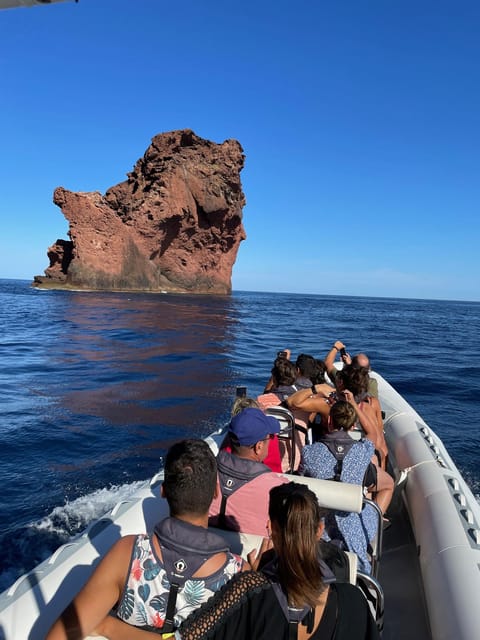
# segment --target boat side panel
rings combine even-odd
[[[388,400],[385,404],[396,410],[386,420],[386,437],[397,477],[405,471],[404,499],[409,515],[419,553],[420,566],[432,637],[436,640],[470,640],[480,637],[480,608],[477,603],[480,585],[480,506],[447,452],[441,440],[419,417],[413,409],[405,408],[405,402],[389,384],[382,380],[380,388]]]
[[[473,640],[480,637],[479,595],[480,591],[480,551],[473,551],[467,548],[457,547],[452,547],[423,563],[422,572],[424,576],[424,582],[428,609],[430,613],[430,623],[434,640]]]

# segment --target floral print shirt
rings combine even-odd
[[[133,548],[129,572],[122,596],[117,609],[117,617],[133,626],[161,628],[164,622],[170,587],[165,567],[155,553],[150,536],[142,534],[137,536]],[[176,628],[195,609],[205,602],[236,573],[242,570],[243,562],[241,557],[227,551],[226,563],[217,571],[208,577],[190,579],[180,588],[177,596],[174,620]]]

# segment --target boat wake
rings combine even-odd
[[[97,520],[107,513],[120,501],[126,499],[148,483],[148,481],[138,481],[129,484],[117,485],[100,489],[54,508],[49,514],[40,520],[4,533],[0,537],[0,543],[2,550],[2,569],[0,573],[0,591],[7,589],[19,576],[28,571],[51,555],[60,545],[64,544],[81,532],[93,521]]]

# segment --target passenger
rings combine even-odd
[[[335,378],[337,388],[340,392],[344,389],[349,389],[354,395],[357,403],[362,411],[374,425],[376,430],[376,434],[375,448],[380,457],[379,463],[382,468],[386,469],[386,461],[388,454],[388,448],[385,440],[383,422],[379,401],[368,394],[369,377],[367,369],[356,367],[353,364],[349,365],[345,365],[342,370],[338,372]],[[364,426],[360,425],[364,430]]]
[[[324,380],[324,372],[319,370],[318,383],[316,382],[312,385],[310,389],[301,389],[287,398],[286,403],[289,408],[294,412],[299,411],[303,411],[308,415],[309,425],[313,430],[313,440],[323,433],[328,431],[329,427],[329,420],[330,408],[337,396],[334,388]],[[358,416],[361,423],[369,419],[360,409]]]
[[[368,382],[368,371],[363,368],[356,368],[352,365],[347,365],[336,375],[336,380],[338,392],[337,397],[342,395],[344,389],[350,390],[354,395],[357,405],[356,409],[358,416],[364,416],[357,423],[357,427],[367,434],[368,430],[370,440],[375,438],[368,425],[374,425],[376,434],[375,445],[375,455],[372,460],[377,467],[377,486],[375,499],[384,514],[390,503],[393,494],[394,486],[393,479],[387,472],[385,467],[388,451],[384,435],[382,418],[378,414],[378,402],[367,394]],[[386,528],[390,523],[388,518],[384,517],[384,524]]]
[[[298,390],[295,384],[297,373],[296,367],[290,360],[285,357],[277,357],[274,362],[271,372],[271,380],[267,384],[268,390],[261,394],[257,399],[261,406],[265,408],[279,404],[290,395]]]
[[[370,361],[367,355],[363,353],[360,353],[352,357],[345,350],[345,345],[340,341],[336,341],[326,357],[325,362],[327,374],[332,382],[334,383],[337,370],[334,364],[337,353],[341,353],[341,359],[345,366],[352,364],[357,367],[364,367],[369,371],[371,370]],[[376,379],[370,376],[369,375],[368,391],[369,395],[378,399],[378,383]]]
[[[316,359],[314,362],[314,369],[311,375],[311,384],[308,388],[310,392],[295,395],[295,397],[287,402],[292,412],[295,412],[299,410],[295,405],[298,400],[318,394],[318,398],[324,398],[322,402],[325,406],[326,403],[325,398],[328,398],[334,390],[334,387],[327,383],[325,377],[326,369],[323,360]],[[318,416],[316,411],[308,412],[308,428],[312,429],[313,434],[319,431],[322,432],[326,427],[322,427],[322,421],[328,414],[329,409],[326,405],[323,418],[321,408]]]
[[[306,388],[310,388],[313,382],[313,377],[318,373],[318,367],[317,362],[312,355],[302,353],[298,355],[295,363],[297,374],[295,381],[295,385],[297,389]]]
[[[270,439],[267,455],[263,462],[267,466],[273,471],[282,473],[282,463],[278,437],[276,433],[273,438]],[[232,418],[245,408],[261,408],[257,400],[247,397],[237,397],[234,402],[231,411]],[[228,433],[225,439],[221,446],[222,450],[224,448],[230,452],[231,450]]]
[[[312,394],[314,395],[318,394],[322,396],[329,397],[331,393],[335,391],[335,387],[327,381],[325,376],[326,370],[325,363],[321,360],[317,359],[315,362],[315,371],[312,377],[312,384],[310,388]]]
[[[273,545],[275,552],[274,560],[257,572],[247,572],[235,577],[205,605],[195,612],[183,623],[175,637],[180,640],[197,640],[206,637],[216,640],[233,640],[237,638],[248,638],[254,640],[287,640],[293,637],[316,640],[326,639],[345,640],[379,640],[379,633],[365,598],[357,587],[351,584],[332,581],[332,575],[319,559],[319,541],[322,534],[324,512],[319,506],[315,494],[305,486],[293,482],[270,489],[269,526],[271,539],[264,541],[262,551]],[[258,565],[254,553],[248,559]]]
[[[313,375],[311,376],[311,380],[312,384],[325,384],[326,382],[325,373],[326,375],[326,366],[324,361],[320,359],[315,359],[315,366]]]
[[[375,412],[379,433],[383,435],[383,420],[381,407],[378,394],[378,384],[377,380],[369,375],[367,392],[370,398],[370,402]],[[351,365],[355,368],[365,369],[370,375],[371,370],[370,361],[366,354],[360,353],[352,357],[346,352],[340,355],[344,365]],[[342,342],[337,341],[330,352],[327,357],[328,363],[328,374],[330,379],[334,380],[337,372],[336,368],[332,365],[336,354],[336,349],[346,351]],[[382,468],[386,469],[388,453],[385,445],[383,453],[383,457],[381,463]]]
[[[371,371],[371,367],[369,357],[363,353],[359,353],[351,358],[351,363],[354,367],[365,368],[369,372]],[[369,395],[373,397],[378,399],[378,383],[376,379],[370,376],[369,375],[369,380],[368,391]]]
[[[256,399],[245,396],[237,397],[234,402],[231,409],[231,417],[236,415],[246,408],[256,408],[260,409],[261,408],[259,404]]]
[[[376,437],[375,431],[367,432],[366,439],[356,440],[345,438],[344,432],[350,432],[356,423],[358,406],[351,391],[344,391],[346,401],[337,401],[330,409],[330,431],[319,441],[307,446],[303,449],[299,472],[305,476],[323,479],[336,479],[353,484],[364,484],[366,474],[370,467],[375,448],[374,442]],[[377,533],[378,519],[377,513],[371,505],[366,505],[360,514],[343,512],[332,512],[327,516],[326,529],[329,537],[333,540],[339,540],[345,543],[347,549],[357,554],[361,571],[370,572],[371,568],[367,549]],[[390,487],[382,487],[377,494],[378,503],[384,507],[390,503],[393,491],[393,480],[388,476],[391,480]],[[340,462],[328,445],[339,447],[340,452],[345,453]],[[375,477],[370,477],[365,484],[372,490],[376,481]]]
[[[221,450],[217,456],[218,474],[218,490],[209,510],[209,524],[232,530],[264,536],[268,505],[268,493],[270,488],[286,481],[281,475],[272,472],[263,462],[267,454],[269,442],[272,436],[279,432],[279,422],[274,417],[265,415],[261,410],[254,408],[246,408],[232,418],[229,429],[229,435],[232,451]]]
[[[310,355],[301,353],[297,358],[295,362],[296,372],[294,385],[297,390],[303,388],[308,388],[311,386],[312,382],[311,376],[315,374],[316,368],[316,361],[314,357]],[[276,386],[276,382],[272,374],[264,389],[264,393],[271,391]],[[287,349],[278,352],[277,358],[282,358],[290,361],[291,357],[291,350]]]
[[[261,407],[265,410],[271,407],[278,406],[286,406],[289,397],[297,392],[297,388],[295,384],[297,373],[296,367],[291,361],[286,358],[277,358],[271,371],[272,375],[273,385],[269,392],[260,395],[257,399]],[[282,468],[284,472],[290,470],[290,461],[293,457],[294,463],[293,470],[297,470],[299,462],[301,450],[305,444],[309,417],[309,412],[305,411],[300,408],[294,408],[292,411],[296,426],[294,433],[294,450],[292,453],[292,442],[287,440],[280,440],[280,449],[282,461]]]
[[[47,640],[82,638],[94,632],[110,637],[110,627],[124,629],[127,637],[135,637],[131,626],[169,630],[169,625],[163,625],[171,615],[174,629],[195,609],[245,566],[242,559],[229,551],[223,538],[208,530],[208,510],[217,486],[217,467],[215,458],[205,441],[189,439],[173,444],[166,456],[162,494],[169,504],[170,516],[159,522],[152,535],[130,535],[123,537],[110,549],[79,594],[48,632]],[[184,563],[188,555],[186,571],[191,571],[186,581],[181,580],[178,561],[174,570],[172,564],[179,556]],[[175,602],[171,587],[173,575],[180,586]],[[116,604],[116,618],[105,617]],[[173,604],[171,612],[166,602]]]
[[[276,360],[280,358],[285,359],[290,361],[291,356],[291,352],[290,349],[286,348],[277,352],[277,355]],[[264,395],[268,392],[274,387],[275,383],[272,374],[270,377],[264,388]]]

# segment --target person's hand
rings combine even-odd
[[[333,346],[339,351],[344,348],[345,348],[345,346],[342,342],[337,340],[334,344]]]
[[[333,393],[335,393],[331,386],[326,383],[318,383],[314,385],[313,384],[311,389],[313,395],[317,395],[322,398],[328,399],[332,394]],[[313,387],[315,387],[316,394],[313,394]]]
[[[343,393],[345,400],[350,404],[356,408],[357,406],[357,402],[356,404],[355,398],[353,394],[350,390],[344,390]]]
[[[347,354],[341,356],[341,359],[345,365],[349,365],[352,363],[352,359],[349,353],[345,353]]]
[[[259,563],[262,556],[265,552],[273,548],[272,542],[270,538],[263,538],[262,542],[259,549],[253,549],[247,556],[248,561],[253,570],[258,570]]]

